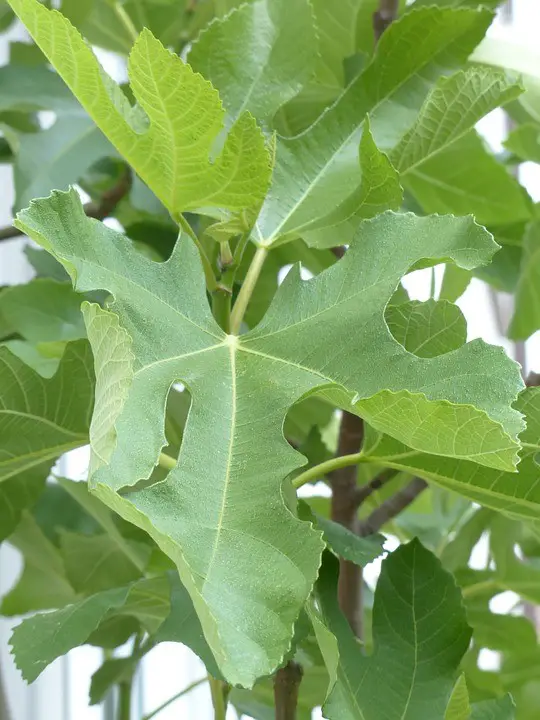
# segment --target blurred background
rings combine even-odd
[[[8,642],[14,622],[0,617],[0,670],[14,720],[113,720],[114,706],[111,697],[100,706],[88,707],[87,701],[90,678],[103,660],[103,651],[89,646],[75,649],[66,657],[59,658],[29,687],[23,682],[11,659]],[[469,339],[478,338],[501,345],[524,366],[525,372],[540,371],[540,338],[537,334],[524,344],[512,344],[503,336],[512,312],[512,297],[492,289],[478,279],[474,279],[458,302],[468,321]],[[187,686],[205,677],[205,669],[196,656],[182,646],[164,643],[152,650],[144,660],[135,685],[134,718],[140,719]],[[502,7],[490,32],[491,36],[540,54],[540,0],[514,0]],[[34,272],[22,250],[29,240],[22,238],[0,242],[0,286],[27,282]],[[210,720],[213,716],[208,688],[204,683],[159,714],[159,720],[176,720],[182,717]],[[509,119],[502,110],[497,110],[482,121],[478,129],[495,151],[502,151],[502,142],[509,129]],[[5,543],[0,547],[0,596],[10,589],[21,571],[21,561],[16,550]],[[12,222],[13,184],[11,165],[0,165],[0,226],[8,225]],[[426,300],[430,297],[431,271],[425,270],[410,274],[404,283],[413,299]],[[524,162],[519,168],[520,178],[535,202],[540,201],[540,165]],[[87,455],[84,451],[76,451],[62,460],[61,475],[83,479],[86,471]],[[119,55],[99,49],[97,53],[107,71],[118,81],[126,80],[125,63]],[[0,64],[8,62],[10,41],[27,41],[24,29],[17,23],[0,36]],[[518,597],[509,591],[493,598],[491,610],[504,613],[515,607]],[[472,566],[485,567],[488,544],[480,540],[473,553]],[[498,656],[494,651],[482,650],[479,663],[486,669],[497,668]],[[376,562],[367,568],[365,578],[370,586],[375,583],[381,562]],[[54,117],[50,112],[40,113],[43,124],[52,124]],[[540,627],[535,608],[526,609]],[[436,268],[436,283],[441,283],[442,268]],[[305,491],[323,493],[325,488],[309,488]],[[230,708],[228,718],[237,718],[235,711]],[[392,550],[392,537],[387,547]]]

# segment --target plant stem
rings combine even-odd
[[[264,247],[259,247],[254,256],[231,314],[230,327],[231,334],[239,335],[241,324],[251,297],[268,253],[268,249]]]
[[[208,677],[205,677],[193,682],[186,687],[175,695],[167,700],[163,703],[157,708],[153,711],[143,717],[142,720],[150,720],[160,713],[163,710],[180,698],[184,696],[190,692],[197,687],[208,681]]]
[[[119,2],[113,2],[113,8],[115,13],[119,19],[129,35],[131,39],[135,42],[138,40],[139,34],[131,18],[124,8]]]
[[[296,720],[296,712],[298,701],[299,688],[303,675],[303,671],[301,665],[291,660],[287,665],[277,671],[274,678],[275,718],[275,720]]]
[[[129,680],[122,681],[118,686],[119,691],[118,710],[118,720],[131,720],[131,707],[132,685],[131,677]]]
[[[195,244],[199,251],[205,276],[207,288],[209,292],[213,292],[217,286],[217,282],[212,265],[199,239],[190,224],[182,214],[178,214],[175,218],[182,230],[188,234]]]
[[[348,454],[350,455],[337,456],[329,460],[319,464],[305,471],[292,480],[292,484],[294,488],[299,488],[315,479],[320,478],[335,470],[358,464],[362,461],[362,452]]]
[[[375,38],[375,42],[377,43],[385,30],[389,27],[396,18],[399,8],[399,0],[379,0],[379,8],[373,15],[373,25]]]
[[[357,466],[348,464],[334,470],[329,476],[332,489],[331,515],[333,520],[339,523],[351,531],[356,532],[358,523],[356,498],[357,490]],[[338,598],[341,609],[348,621],[351,628],[357,637],[361,637],[363,612],[362,603],[362,570],[358,565],[340,558],[340,567],[338,587]],[[359,454],[363,438],[363,421],[357,416],[347,412],[343,412],[340,429],[337,457],[341,457]]]
[[[159,465],[165,469],[170,470],[174,469],[176,467],[177,461],[176,459],[162,452],[159,457]]]
[[[215,319],[223,330],[229,334],[230,324],[231,304],[232,292],[227,288],[218,286],[212,294],[212,311]]]
[[[360,523],[357,532],[360,536],[367,536],[378,532],[387,522],[395,517],[411,504],[428,486],[426,482],[420,478],[414,478],[408,485],[384,502],[369,515],[367,519]]]
[[[227,701],[226,698],[227,697],[229,688],[222,681],[212,677],[211,675],[208,675],[208,680],[210,687],[211,694],[214,711],[214,720],[226,720]]]

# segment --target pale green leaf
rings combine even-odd
[[[444,720],[469,720],[471,711],[469,700],[469,695],[464,674],[460,676],[454,687],[444,716]]]
[[[540,328],[540,221],[536,220],[529,224],[524,237],[520,271],[516,292],[514,314],[508,332],[509,337],[516,340],[525,340]]]
[[[15,207],[20,208],[25,207],[33,198],[46,196],[54,189],[67,189],[69,185],[78,181],[91,165],[104,157],[116,154],[114,149],[94,124],[92,120],[83,113],[67,115],[58,119],[50,129],[37,133],[19,135],[16,149],[16,158],[14,164],[14,179],[16,195]]]
[[[443,279],[439,296],[439,300],[446,300],[452,302],[456,302],[466,290],[471,280],[472,276],[471,271],[461,269],[453,264],[446,264]]]
[[[430,239],[429,255],[454,260],[466,268],[488,259],[496,247],[488,234],[471,220],[388,214],[362,224],[360,237],[341,261],[307,283],[301,281],[297,270],[289,273],[261,324],[242,338],[223,334],[212,317],[207,303],[199,255],[191,242],[182,237],[167,263],[155,263],[136,252],[126,238],[84,215],[78,195],[57,193],[21,214],[18,222],[36,240],[55,254],[74,277],[77,291],[105,288],[116,298],[109,311],[86,305],[89,336],[96,349],[97,406],[92,425],[93,463],[92,489],[117,512],[148,532],[177,565],[182,582],[190,594],[208,642],[223,674],[235,683],[251,685],[254,679],[275,670],[288,648],[293,625],[316,577],[322,544],[318,533],[292,516],[284,504],[280,489],[283,478],[302,463],[282,437],[285,412],[296,400],[317,389],[333,385],[340,401],[382,428],[427,451],[473,458],[489,465],[512,470],[521,418],[510,406],[522,384],[516,367],[500,350],[475,342],[438,358],[419,358],[409,353],[388,333],[383,312],[402,275],[425,254],[425,237]],[[169,389],[178,380],[188,387],[193,400],[178,464],[163,483],[127,495],[125,489],[150,476],[166,442],[163,430],[164,408]],[[389,410],[399,404],[408,405],[406,414]],[[352,336],[349,330],[352,322],[359,330]],[[261,402],[252,402],[255,387]]]
[[[479,223],[498,225],[530,218],[532,213],[532,202],[518,182],[484,145],[476,131],[471,131],[426,160],[404,179],[409,189],[427,213],[453,213],[461,215],[473,214]]]
[[[447,67],[458,64],[466,58],[483,34],[492,16],[484,10],[425,8],[407,14],[388,29],[381,38],[374,59],[333,105],[309,131],[296,138],[279,140],[271,190],[259,217],[258,230],[261,241],[271,246],[280,236],[298,234],[307,224],[325,216],[355,192],[361,180],[357,164],[357,152],[365,116],[369,112],[376,143],[383,147],[391,147],[412,123],[429,87],[427,80],[433,79]]]
[[[534,123],[525,123],[512,131],[504,143],[505,147],[524,161],[531,161],[536,163],[540,163],[540,126]]]
[[[58,457],[68,451],[87,443],[90,418],[92,413],[94,384],[91,351],[87,342],[83,340],[68,344],[55,376],[49,380],[44,379],[5,348],[0,348],[0,432],[2,436],[2,447],[0,451],[0,480],[4,480]]]
[[[89,694],[89,705],[95,705],[101,703],[109,691],[116,685],[131,678],[137,666],[138,658],[129,657],[114,658],[106,660],[92,675]]]
[[[0,295],[0,312],[11,328],[26,339],[35,343],[53,341],[69,341],[83,338],[87,335],[80,309],[82,297],[75,293],[69,283],[46,279],[36,279],[24,285],[14,285],[4,290]]]
[[[389,328],[394,338],[410,352],[420,357],[428,358],[437,356],[457,349],[466,343],[467,329],[465,317],[459,308],[451,303],[444,300],[428,300],[427,302],[411,301],[402,304],[392,305],[387,309],[385,316]]]
[[[33,611],[61,607],[75,601],[76,593],[68,581],[61,555],[58,550],[44,534],[34,518],[28,512],[24,512],[15,532],[10,538],[10,543],[20,551],[24,559],[24,568],[16,585],[3,597],[0,612],[4,615],[20,615]]]
[[[268,126],[278,109],[299,92],[312,75],[317,49],[317,41],[312,10],[308,0],[257,0],[242,5],[221,19],[214,20],[200,35],[190,51],[188,59],[193,68],[204,76],[219,92],[232,124],[246,110]]]
[[[52,661],[76,647],[85,643],[90,635],[98,626],[108,612],[112,609],[121,607],[125,603],[130,591],[130,587],[123,587],[102,592],[59,610],[45,614],[39,614],[24,621],[15,628],[10,642],[17,667],[28,682],[33,682]]]
[[[241,225],[247,222],[250,212],[255,213],[266,192],[270,172],[269,159],[262,134],[249,114],[243,113],[229,133],[218,156],[212,160],[215,142],[222,128],[225,114],[217,93],[213,87],[179,58],[164,48],[147,29],[142,32],[130,55],[129,74],[132,91],[139,105],[132,107],[121,89],[105,74],[91,50],[70,22],[59,13],[47,9],[36,0],[10,0],[11,5],[43,51],[99,128],[171,212],[177,214],[187,210],[203,209],[223,219],[236,218]]]
[[[403,195],[398,174],[392,166],[387,156],[378,149],[373,139],[368,121],[366,121],[360,143],[360,157],[361,183],[356,192],[348,197],[325,217],[307,224],[301,232],[303,237],[310,246],[321,248],[350,244],[362,219],[372,217],[389,209],[397,210],[401,206]]]
[[[373,654],[366,657],[336,604],[337,566],[326,558],[317,586],[317,595],[325,623],[338,640],[339,658],[336,684],[323,708],[323,715],[330,720],[378,720],[382,717],[392,720],[443,720],[459,663],[469,645],[470,633],[459,591],[452,576],[443,570],[438,560],[416,540],[390,554],[383,563],[381,575],[376,589],[373,613]],[[332,654],[329,661],[335,662]]]
[[[518,474],[503,472],[481,467],[466,461],[459,461],[416,452],[410,448],[388,437],[382,437],[369,431],[365,447],[366,458],[381,465],[409,472],[459,493],[480,504],[520,517],[535,519],[540,518],[540,469],[535,459],[540,449],[540,389],[534,388],[523,392],[516,403],[516,408],[526,416],[527,428],[520,437],[523,448],[520,454],[521,460],[518,466]]]
[[[408,175],[421,172],[423,163],[432,159],[440,152],[473,129],[478,121],[496,108],[519,96],[523,87],[503,71],[489,68],[472,68],[440,79],[427,98],[411,128],[392,151],[391,160],[406,184]]]

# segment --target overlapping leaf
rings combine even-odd
[[[250,3],[245,3],[222,19],[216,19],[201,33],[189,54],[189,62],[198,71],[217,89],[232,121],[236,120],[247,109],[258,119],[268,126],[277,110],[300,91],[312,74],[316,58],[317,42],[311,6],[308,0],[258,0]]]
[[[424,359],[411,355],[388,333],[383,311],[401,276],[425,254],[425,238],[430,238],[429,255],[453,259],[466,268],[488,259],[496,247],[487,233],[469,219],[425,218],[388,214],[362,225],[361,238],[339,263],[305,284],[291,271],[264,319],[255,330],[240,338],[225,335],[213,321],[205,296],[203,277],[196,249],[183,237],[167,263],[154,263],[136,252],[124,237],[85,216],[78,197],[73,191],[36,202],[18,218],[21,227],[57,257],[70,272],[79,291],[105,287],[115,298],[111,313],[89,304],[84,311],[95,354],[97,377],[97,405],[91,428],[93,490],[124,517],[146,530],[176,563],[183,583],[191,596],[208,642],[224,675],[233,682],[248,685],[277,666],[288,647],[294,622],[317,574],[322,544],[318,533],[292,516],[283,503],[279,487],[284,477],[301,464],[300,457],[284,442],[281,428],[286,411],[297,399],[321,387],[335,386],[338,400],[368,418],[371,423],[428,452],[441,452],[512,470],[521,416],[509,407],[521,385],[517,368],[501,351],[477,342],[441,357]],[[162,430],[166,398],[172,384],[180,379],[194,398],[178,463],[165,482],[128,495],[115,492],[150,476],[166,441]]]
[[[55,459],[67,451],[87,443],[90,420],[92,414],[94,385],[91,352],[87,342],[81,340],[68,345],[55,375],[49,380],[44,379],[5,348],[0,348],[0,433],[2,437],[2,446],[0,450],[0,480],[4,480]]]
[[[316,625],[316,632],[331,675],[336,672],[336,682],[323,708],[323,715],[330,720],[421,720],[443,720],[459,663],[468,646],[471,632],[468,627],[460,593],[452,576],[443,570],[438,560],[416,540],[395,551],[385,560],[375,594],[373,618],[374,651],[370,657],[366,657],[338,607],[336,595],[337,564],[326,557],[317,586],[317,596],[325,623],[337,640],[338,662],[327,634]]]
[[[218,156],[212,160],[218,135],[222,129],[225,112],[217,94],[210,84],[168,50],[146,30],[142,32],[130,55],[129,70],[132,91],[139,105],[132,107],[120,88],[104,73],[93,53],[73,26],[58,12],[48,10],[36,0],[10,0],[12,7],[31,32],[33,37],[99,128],[173,214],[187,210],[204,209],[222,219],[236,220],[239,228],[255,213],[265,194],[270,174],[269,157],[262,134],[249,114],[242,114],[229,133]]]
[[[517,340],[526,339],[540,328],[540,221],[534,220],[527,228],[523,243],[523,251],[519,278],[516,292],[515,311],[508,333],[510,337]]]
[[[463,460],[458,461],[417,452],[387,436],[383,437],[377,434],[369,434],[365,447],[366,457],[374,462],[410,472],[463,495],[486,506],[525,518],[538,519],[540,515],[540,494],[539,487],[540,469],[535,459],[540,448],[540,388],[526,390],[516,403],[516,408],[526,416],[527,428],[521,435],[522,448],[518,474],[503,472],[481,467]]]
[[[408,13],[383,34],[373,61],[311,129],[297,138],[279,140],[272,186],[258,222],[258,231],[262,241],[270,246],[281,236],[299,234],[307,224],[330,213],[356,190],[361,180],[357,164],[357,152],[365,116],[369,112],[376,142],[383,147],[392,147],[412,123],[429,87],[426,78],[433,79],[447,67],[451,67],[466,59],[485,31],[492,15],[486,10],[423,8]]]

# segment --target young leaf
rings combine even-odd
[[[524,413],[527,425],[521,437],[523,447],[520,453],[521,460],[518,466],[519,474],[514,474],[481,467],[473,463],[414,452],[408,447],[388,437],[382,437],[368,430],[365,446],[366,458],[373,462],[389,467],[406,471],[459,493],[480,504],[517,516],[537,520],[540,516],[540,494],[538,480],[540,476],[540,469],[535,459],[540,449],[540,388],[531,388],[522,393],[516,403],[516,409]]]
[[[88,442],[88,433],[93,404],[93,375],[91,350],[86,340],[68,344],[56,374],[49,380],[45,380],[5,348],[0,348],[0,432],[3,441],[0,453],[0,481],[29,470]]]
[[[540,221],[536,220],[528,224],[523,243],[523,251],[520,272],[516,294],[514,315],[508,333],[510,338],[517,340],[525,340],[540,328],[540,298],[538,291],[540,280]]]
[[[329,214],[356,190],[360,182],[357,161],[357,153],[365,117],[369,112],[376,141],[382,140],[382,147],[391,147],[412,122],[427,90],[425,78],[433,78],[446,67],[454,65],[465,59],[482,36],[491,20],[491,14],[486,10],[424,8],[408,13],[388,29],[379,42],[377,52],[372,62],[310,130],[296,138],[279,140],[271,190],[263,207],[257,226],[261,242],[271,246],[280,236],[300,234],[308,224]]]
[[[453,691],[444,716],[444,720],[514,720],[515,714],[515,707],[509,694],[500,699],[490,700],[475,704],[471,707],[469,700],[469,695],[465,678],[462,674],[456,683]]]
[[[362,242],[354,243],[344,259],[309,282],[301,282],[297,272],[289,273],[265,318],[254,331],[240,338],[223,334],[209,312],[198,252],[184,237],[167,263],[154,263],[135,251],[125,237],[85,216],[77,194],[72,192],[36,202],[19,217],[19,224],[69,269],[79,291],[104,287],[116,297],[110,313],[94,305],[84,308],[89,334],[96,352],[97,404],[91,431],[94,492],[120,514],[149,533],[176,564],[197,611],[208,642],[224,675],[232,682],[247,685],[276,668],[287,649],[295,619],[308,594],[318,568],[322,543],[318,534],[292,516],[283,503],[279,487],[284,477],[300,465],[300,457],[282,439],[284,413],[296,400],[318,388],[335,385],[338,399],[377,425],[428,452],[444,452],[512,470],[521,422],[519,413],[509,407],[521,385],[518,369],[501,351],[476,342],[436,359],[421,359],[410,354],[390,336],[383,317],[385,307],[402,275],[424,255],[428,237],[430,256],[452,258],[466,268],[489,258],[495,248],[490,236],[470,219],[385,215],[361,225]],[[166,440],[162,430],[165,402],[171,385],[180,379],[189,388],[193,401],[178,464],[164,483],[127,495],[116,492],[150,476]],[[394,413],[399,404],[412,408],[406,414]],[[283,583],[269,587],[269,578],[283,577]],[[469,422],[465,433],[460,432],[464,416]],[[476,432],[484,440],[480,454]],[[352,322],[358,330],[353,336],[348,330]],[[482,380],[488,370],[490,384]],[[430,416],[429,429],[422,421]],[[255,388],[260,402],[253,402]]]
[[[317,49],[317,42],[312,11],[309,0],[258,0],[242,5],[224,17],[214,20],[199,36],[189,53],[189,61],[193,68],[204,76],[219,92],[232,124],[246,110],[264,124],[269,125],[277,110],[299,92],[312,75]]]
[[[130,55],[129,70],[132,91],[139,105],[132,108],[123,92],[103,71],[91,50],[68,20],[56,11],[47,10],[38,0],[10,0],[11,6],[29,29],[34,39],[100,129],[164,204],[172,214],[203,208],[223,219],[236,218],[240,226],[249,223],[248,216],[256,212],[266,192],[270,171],[269,158],[262,134],[249,114],[243,113],[230,131],[217,158],[212,161],[213,146],[222,128],[225,114],[217,93],[208,82],[160,44],[147,29],[142,32]]]
[[[49,469],[49,463],[45,463],[41,468],[39,466],[31,471],[11,478],[0,483],[0,543],[11,535],[19,523],[23,510],[31,507],[43,492]]]
[[[476,123],[494,109],[519,96],[523,90],[522,86],[503,71],[489,68],[471,68],[439,80],[425,101],[414,124],[391,153],[392,162],[406,183],[409,175],[417,172],[422,174],[422,164],[444,150],[475,127]]]
[[[461,601],[460,592],[452,576],[443,570],[438,560],[416,540],[390,554],[384,562],[375,594],[373,614],[374,652],[369,658],[365,656],[337,605],[337,563],[326,557],[317,586],[317,595],[325,623],[338,640],[339,656],[336,684],[323,708],[323,715],[330,720],[378,720],[382,717],[392,720],[443,720],[459,663],[469,644],[471,633]],[[332,665],[335,661],[333,652],[329,658]]]

